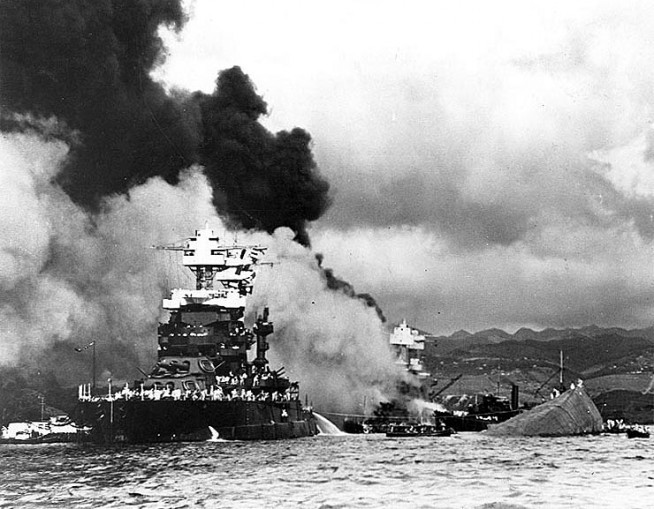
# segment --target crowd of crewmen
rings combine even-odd
[[[145,400],[152,401],[167,400],[184,401],[189,400],[287,402],[299,400],[299,393],[296,382],[286,389],[271,390],[263,389],[267,381],[273,379],[274,375],[268,371],[249,377],[244,373],[239,375],[231,373],[227,376],[216,376],[217,384],[201,389],[192,381],[185,381],[187,388],[175,387],[172,382],[157,382],[152,386],[146,388],[143,384],[131,389],[127,383],[121,390],[102,396],[91,396],[90,386],[88,391],[83,388],[86,386],[80,386],[79,397],[80,401],[119,400]]]
[[[261,373],[256,373],[250,377],[244,372],[238,375],[231,372],[226,376],[217,376],[216,378],[218,385],[245,386],[257,387],[261,385],[266,385],[267,380],[272,380],[276,377],[271,371],[267,370]]]

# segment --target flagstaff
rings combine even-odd
[[[92,348],[92,385],[93,393],[95,393],[96,389],[96,348],[95,341],[91,342]]]

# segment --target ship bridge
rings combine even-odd
[[[252,293],[255,274],[254,267],[265,253],[266,247],[251,245],[221,245],[219,238],[212,229],[207,228],[195,231],[195,236],[188,239],[183,246],[161,246],[156,249],[183,251],[182,264],[190,269],[195,275],[196,289],[176,289],[172,291],[170,299],[164,299],[163,308],[170,310],[179,309],[184,306],[195,304],[235,309],[245,307],[245,297]]]
[[[423,366],[421,353],[425,348],[425,335],[421,334],[418,330],[411,328],[407,323],[405,319],[397,326],[396,326],[390,336],[389,342],[394,349],[398,358],[398,363],[404,365],[406,369],[413,372],[419,376],[424,377],[429,376],[429,373],[425,372]]]

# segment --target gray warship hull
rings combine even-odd
[[[92,428],[92,440],[97,443],[113,443],[117,442],[136,443],[190,441],[200,441],[216,438],[231,440],[270,440],[309,437],[318,433],[315,419],[310,411],[303,409],[299,401],[284,402],[232,401],[184,401],[162,400],[158,401],[124,400],[109,401],[103,400],[78,403],[75,421]]]

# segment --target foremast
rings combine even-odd
[[[254,279],[256,274],[254,268],[266,251],[266,247],[255,245],[221,245],[219,237],[209,228],[196,231],[195,236],[188,239],[183,246],[154,246],[158,250],[183,251],[182,264],[190,269],[195,276],[196,290],[174,289],[170,299],[163,300],[163,308],[174,311],[185,304],[191,303],[222,306],[228,308],[245,308],[246,296],[252,293]]]
[[[258,371],[266,366],[265,352],[268,346],[265,337],[273,332],[273,325],[269,322],[267,308],[257,321],[252,332],[243,323],[247,297],[252,293],[255,274],[255,267],[266,252],[266,248],[258,245],[222,245],[218,236],[209,227],[198,231],[181,246],[162,246],[157,249],[182,251],[182,264],[195,275],[195,289],[173,289],[170,298],[163,300],[163,308],[171,313],[169,322],[159,326],[159,359],[173,356],[200,355],[209,357],[217,372],[232,373],[245,370],[249,376],[253,366]],[[251,365],[247,363],[247,351],[255,341],[253,332],[257,335],[257,357]]]

